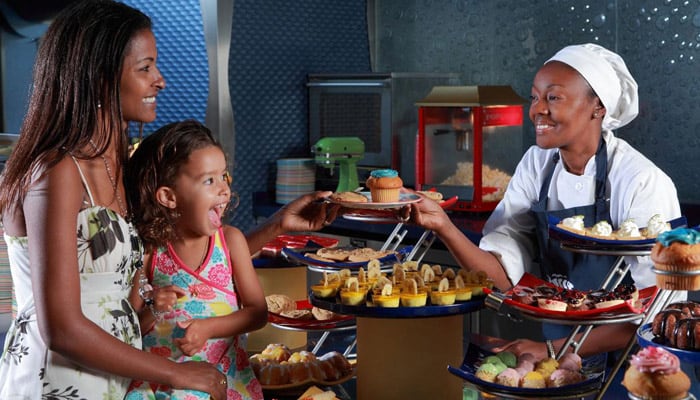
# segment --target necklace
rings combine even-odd
[[[101,157],[104,163],[105,167],[111,186],[113,190],[113,194],[116,198],[120,212],[122,216],[127,216],[127,209],[124,201],[118,189],[116,180],[109,162],[106,156],[102,153]],[[96,146],[92,140],[89,141],[94,150],[98,150]]]
[[[197,271],[202,268],[208,252],[209,246],[209,240],[207,240],[205,245],[204,247],[204,251],[202,255],[201,261],[200,261],[198,266],[195,269],[195,271]]]

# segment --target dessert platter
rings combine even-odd
[[[331,386],[338,385],[348,381],[356,375],[357,365],[350,362],[347,358],[337,351],[331,351],[322,355],[318,356],[308,351],[293,352],[283,344],[275,343],[269,345],[261,352],[249,357],[250,364],[265,393],[280,395],[291,395],[301,393],[312,385]]]
[[[365,304],[355,305],[346,305],[335,299],[317,298],[311,293],[309,297],[311,304],[323,309],[329,310],[340,314],[344,314],[362,317],[395,318],[434,317],[462,314],[480,310],[483,306],[483,298],[473,298],[472,300],[461,302],[456,302],[450,305],[434,305],[429,302],[424,306],[420,307],[404,307],[390,308],[371,306]]]
[[[314,267],[319,270],[337,271],[345,268],[353,270],[357,270],[368,265],[369,261],[375,259],[383,266],[389,266],[382,269],[391,269],[391,265],[400,261],[412,250],[413,246],[406,246],[396,251],[383,251],[366,248],[344,247],[327,248],[311,247],[299,249],[291,248],[282,248],[282,255],[289,261]],[[352,255],[354,253],[362,253],[357,255],[357,258],[351,258],[348,254]]]
[[[524,354],[517,358],[510,352],[495,353],[472,342],[467,349],[462,365],[456,367],[448,364],[449,372],[469,382],[485,393],[510,398],[520,398],[524,399],[537,398],[557,399],[578,398],[597,393],[601,386],[605,370],[606,358],[604,354],[581,360],[582,359],[571,352],[571,359],[565,362],[563,358],[558,361],[553,359],[535,360],[532,354]]]
[[[639,327],[637,331],[637,341],[639,345],[643,347],[650,346],[661,347],[678,357],[681,361],[693,364],[700,365],[700,350],[681,349],[670,346],[667,341],[655,335],[652,329],[652,324],[648,323]]]
[[[682,361],[694,364],[700,364],[700,303],[693,301],[682,301],[669,304],[661,311],[655,315],[652,322],[644,324],[637,330],[637,341],[642,346],[654,346],[661,347],[675,355]]]
[[[686,217],[681,217],[665,222],[660,215],[656,215],[649,220],[647,227],[640,228],[630,220],[623,222],[621,228],[614,230],[606,221],[600,221],[589,227],[585,227],[582,217],[578,216],[562,219],[551,216],[549,218],[549,231],[550,237],[559,241],[565,246],[576,249],[589,250],[600,252],[613,252],[618,251],[624,255],[638,255],[629,252],[647,252],[651,250],[656,240],[656,235],[664,230],[668,230],[688,225]]]
[[[351,211],[345,213],[341,216],[345,219],[357,221],[379,223],[391,223],[402,222],[393,210],[389,209],[356,209],[356,208]],[[440,206],[445,209],[448,209],[456,204],[458,200],[458,196],[453,196],[451,198],[439,201]]]
[[[602,289],[591,291],[567,290],[560,288],[529,273],[525,273],[516,286],[504,293],[495,293],[491,290],[486,290],[488,297],[495,296],[501,302],[510,308],[531,319],[546,321],[553,320],[559,324],[570,325],[628,321],[643,319],[645,311],[652,303],[658,292],[658,288],[654,286],[638,290],[632,285],[619,285],[615,289],[607,291]]]
[[[394,264],[391,275],[378,271],[376,263],[370,266],[367,273],[361,268],[356,277],[342,271],[333,274],[325,273],[322,281],[311,286],[310,303],[315,306],[335,313],[367,317],[394,318],[443,316],[465,313],[478,310],[483,306],[484,290],[493,287],[493,282],[485,273],[447,268],[443,269],[440,265],[424,264],[420,266],[414,261],[407,261],[400,264]]]
[[[351,315],[343,315],[323,310],[323,319],[319,319],[317,311],[308,300],[296,300],[296,306],[294,310],[302,312],[304,314],[293,314],[286,312],[279,313],[268,311],[268,321],[272,324],[283,329],[294,329],[310,331],[317,330],[327,330],[347,326],[351,326],[355,324],[355,318]]]
[[[373,210],[383,210],[400,208],[408,204],[415,203],[422,200],[422,197],[416,194],[408,192],[401,192],[397,201],[387,202],[374,202],[369,191],[361,191],[359,192],[352,192],[365,197],[367,201],[357,201],[353,199],[347,199],[342,197],[330,196],[328,199],[329,202],[340,205],[347,208]]]

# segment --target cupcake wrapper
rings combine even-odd
[[[682,275],[660,274],[656,274],[656,284],[660,289],[669,290],[700,290],[700,275]]]
[[[372,189],[371,192],[372,202],[384,203],[397,202],[399,201],[400,193],[399,189]]]

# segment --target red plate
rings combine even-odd
[[[643,313],[655,297],[658,292],[658,286],[653,286],[639,290],[639,299],[642,305],[641,308],[635,308],[629,300],[617,305],[611,307],[596,309],[576,311],[561,311],[549,310],[535,306],[525,304],[508,297],[503,302],[509,305],[522,310],[530,314],[541,316],[547,316],[559,318],[586,318],[599,316],[603,314],[626,314],[631,313],[638,314]],[[555,287],[554,285],[526,272],[516,286],[524,286],[534,288],[541,285],[545,285]],[[512,289],[504,293],[508,296],[512,296]],[[491,290],[484,288],[485,293],[491,293]]]
[[[313,319],[298,319],[286,317],[276,313],[268,312],[268,322],[287,327],[310,330],[323,330],[335,328],[344,325],[348,325],[352,322],[354,322],[354,316],[350,315],[335,314],[331,319],[321,321]],[[311,309],[313,307],[307,299],[296,301],[297,309]]]

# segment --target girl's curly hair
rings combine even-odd
[[[193,151],[211,146],[217,147],[223,151],[222,147],[213,137],[210,130],[198,121],[186,120],[165,125],[142,140],[128,161],[125,174],[125,182],[132,214],[132,220],[145,244],[150,247],[161,246],[177,238],[174,225],[178,217],[177,212],[162,205],[156,200],[156,192],[159,187],[167,186],[173,187],[181,167],[185,165]]]

